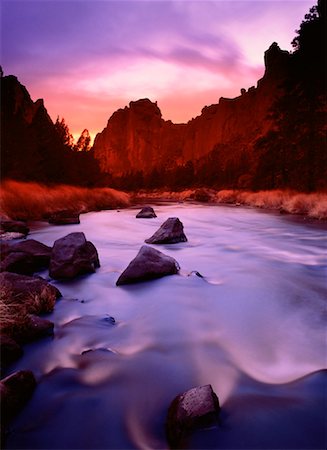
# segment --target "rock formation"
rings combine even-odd
[[[50,276],[55,279],[68,279],[76,276],[88,273],[93,273],[100,265],[97,251],[95,247],[90,241],[86,241],[84,233],[80,232],[76,232],[68,234],[68,235],[55,241],[51,255],[49,271]]]
[[[136,257],[131,262],[118,279],[116,283],[117,286],[126,284],[130,284],[154,279],[163,277],[169,275],[178,274],[179,266],[175,259],[149,246],[142,246]]]
[[[218,418],[220,410],[219,401],[217,396],[210,385],[206,385],[193,388],[177,396],[170,405],[167,417],[166,428],[168,442],[171,448],[184,448],[182,444],[187,434],[198,428],[211,426],[218,424]]]
[[[182,222],[178,218],[174,217],[172,218],[168,218],[153,235],[149,238],[145,240],[146,243],[151,244],[172,244],[180,242],[186,242],[187,238],[183,230],[184,228]]]

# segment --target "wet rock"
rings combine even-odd
[[[22,370],[14,373],[5,378],[0,381],[1,403],[1,415],[4,423],[7,424],[25,405],[32,395],[36,387],[36,381],[32,371]]]
[[[155,218],[157,217],[152,207],[148,206],[144,206],[141,211],[136,215],[136,218]]]
[[[2,219],[0,225],[0,232],[11,232],[20,233],[25,236],[29,233],[29,229],[26,223],[22,221],[18,221],[8,220]]]
[[[183,224],[179,219],[174,217],[175,218],[170,218],[165,221],[161,226],[154,234],[153,236],[145,240],[146,243],[153,244],[171,244],[181,242],[186,242],[187,239],[183,231]]]
[[[10,250],[12,246],[7,242],[3,240],[0,240],[0,261],[2,261],[10,254],[11,250]]]
[[[78,212],[74,211],[66,210],[62,210],[64,211],[58,211],[50,215],[48,219],[49,224],[62,225],[76,224],[80,224],[80,217],[79,219],[80,214]]]
[[[3,241],[10,241],[12,240],[25,238],[26,235],[22,233],[16,232],[0,232],[0,240]]]
[[[149,246],[142,246],[139,252],[120,276],[116,283],[117,286],[121,285],[134,283],[153,279],[178,273],[179,265],[175,259]]]
[[[80,232],[75,232],[57,240],[54,244],[51,255],[49,273],[52,278],[59,279],[69,279],[82,274],[95,272],[95,269],[100,266],[97,250],[93,244],[86,240],[84,233]]]
[[[19,343],[25,343],[29,342],[45,337],[53,335],[54,323],[48,320],[32,314],[29,314],[27,317],[23,327],[17,332],[15,336]]]
[[[1,271],[7,271],[30,275],[39,270],[49,266],[51,252],[51,248],[33,239],[29,239],[15,244],[9,244],[5,242],[1,242],[1,258],[2,262],[1,267]]]
[[[18,359],[23,355],[23,351],[21,347],[15,340],[8,336],[1,333],[0,338],[0,351],[1,363],[1,367],[6,367]]]
[[[210,384],[193,388],[177,396],[170,405],[168,412],[166,424],[166,430],[168,442],[171,448],[180,448],[183,441],[192,430],[203,428],[218,424],[218,418],[220,410],[219,401]]]
[[[40,277],[32,277],[9,272],[2,272],[0,275],[0,284],[7,295],[11,297],[14,303],[23,303],[29,312],[37,314],[50,312],[52,311],[57,298],[61,297],[61,294],[59,290]]]

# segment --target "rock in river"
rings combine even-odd
[[[184,233],[183,228],[184,228],[182,223],[179,219],[174,217],[175,218],[170,218],[165,221],[161,226],[154,234],[153,236],[145,240],[146,243],[153,244],[171,244],[181,242],[186,242],[187,239]]]
[[[142,246],[139,252],[120,276],[115,284],[119,285],[130,284],[162,277],[164,276],[178,273],[179,265],[175,259],[149,246]]]
[[[32,275],[33,273],[49,266],[51,252],[51,248],[33,239],[31,239],[12,245],[3,243],[2,247],[4,251],[3,260],[0,266],[0,271],[14,272],[19,274]]]
[[[218,424],[218,418],[220,410],[219,401],[210,384],[193,388],[177,396],[170,405],[168,412],[166,426],[166,430],[168,442],[171,448],[180,448],[184,438],[191,432],[196,429],[210,426]]]
[[[144,206],[141,211],[136,215],[136,218],[155,218],[157,217],[152,207],[148,206]]]
[[[96,268],[100,267],[100,265],[97,251],[95,247],[90,241],[86,241],[84,233],[80,232],[75,232],[69,234],[66,236],[55,241],[52,251],[49,272],[50,276],[55,279],[69,279],[82,274],[95,272]]]

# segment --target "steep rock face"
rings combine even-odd
[[[267,117],[269,109],[276,98],[281,94],[280,85],[286,75],[290,59],[288,52],[282,51],[275,42],[265,54],[265,62],[266,70],[264,76],[258,83],[257,88],[253,87],[235,99],[229,99],[221,98],[218,104],[204,107],[200,115],[186,124],[174,124],[170,121],[163,121],[158,105],[147,99],[131,102],[129,106],[115,112],[109,120],[106,128],[96,136],[94,145],[95,157],[99,160],[102,170],[117,175],[140,170],[147,174],[155,167],[166,167],[200,159],[214,149],[217,144],[224,144],[237,141],[240,147],[245,147],[269,128],[270,122]]]
[[[19,82],[15,76],[10,75],[1,78],[1,156],[2,162],[1,173],[2,177],[30,180],[42,180],[46,181],[60,179],[60,175],[64,173],[64,150],[61,146],[53,123],[44,106],[42,98],[33,102],[26,88]]]
[[[105,172],[112,171],[118,176],[131,170],[142,170],[146,172],[164,163],[166,158],[171,159],[181,158],[182,154],[182,137],[185,126],[181,125],[176,125],[171,122],[167,122],[162,119],[161,112],[156,103],[152,103],[149,99],[142,99],[134,102],[130,102],[129,106],[119,110],[114,113],[109,120],[106,128],[96,136],[94,146],[95,156],[99,161],[101,170]]]

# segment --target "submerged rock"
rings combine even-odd
[[[97,251],[95,247],[90,241],[86,241],[84,233],[80,232],[76,232],[68,234],[68,235],[55,241],[51,255],[49,273],[52,278],[59,279],[69,279],[82,274],[95,272],[96,268],[100,267],[100,265]]]
[[[166,424],[166,430],[168,442],[171,448],[180,448],[183,440],[189,433],[196,429],[210,426],[218,424],[218,419],[220,410],[219,401],[210,384],[193,388],[177,396],[170,405],[168,412]]]
[[[130,263],[118,279],[116,283],[117,286],[126,284],[130,284],[162,277],[168,275],[177,274],[179,270],[179,265],[175,259],[149,246],[142,246],[137,255]]]
[[[76,224],[80,224],[80,217],[79,219],[80,214],[78,212],[74,211],[66,210],[62,210],[64,211],[58,211],[54,213],[51,214],[48,219],[49,224],[62,225]]]
[[[3,423],[7,424],[25,405],[32,395],[34,390],[36,387],[36,381],[32,372],[27,370],[22,370],[16,372],[1,380],[0,384],[1,400],[1,414]]]
[[[141,211],[136,215],[136,218],[155,218],[157,217],[152,207],[148,206],[144,206]]]
[[[175,218],[170,218],[165,221],[161,226],[154,234],[153,236],[145,240],[146,243],[153,244],[171,244],[181,242],[186,242],[187,238],[184,233],[183,228],[184,228],[182,223],[179,219],[174,217]]]

